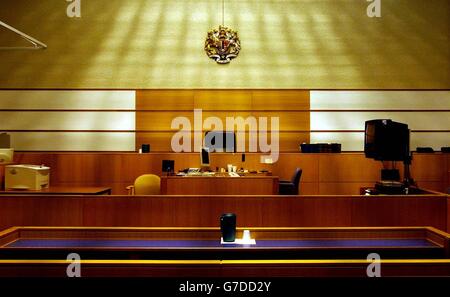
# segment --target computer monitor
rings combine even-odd
[[[407,124],[400,123],[387,119],[382,119],[378,120],[374,120],[366,121],[365,126],[365,138],[364,149],[366,158],[371,158],[382,161],[404,161],[408,159],[410,154],[409,143],[409,130]]]
[[[206,131],[205,136],[204,143],[205,147],[209,148],[211,152],[236,152],[236,136],[234,132],[226,131]]]
[[[12,163],[13,161],[14,150],[10,148],[6,149],[0,149],[0,164],[3,164]]]
[[[174,165],[175,161],[173,160],[163,160],[162,163],[162,172],[169,173],[173,173],[174,171]]]
[[[210,165],[210,152],[209,148],[203,147],[201,150],[200,154],[201,164],[202,167],[209,167]]]

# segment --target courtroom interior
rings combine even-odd
[[[2,0],[0,4],[0,277],[74,277],[133,277],[205,278],[256,277],[379,277],[379,268],[368,269],[368,260],[379,260],[383,277],[450,277],[450,2],[446,0],[126,0]],[[82,266],[69,270],[66,262],[77,257]]]

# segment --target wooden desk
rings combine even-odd
[[[51,186],[49,188],[37,191],[27,190],[6,190],[0,191],[0,195],[111,195],[111,188],[107,187],[81,187]]]
[[[278,195],[278,184],[279,178],[276,176],[243,176],[239,177],[223,176],[163,176],[161,179],[161,194],[166,195]]]

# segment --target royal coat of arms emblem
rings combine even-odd
[[[237,32],[231,29],[224,26],[219,26],[219,29],[214,29],[208,32],[204,48],[208,57],[214,60],[219,64],[227,64],[233,59],[237,57],[239,53],[241,48],[240,43]]]

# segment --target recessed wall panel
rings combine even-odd
[[[135,91],[34,91],[20,90],[16,91],[2,90],[0,93],[0,109],[135,109]]]
[[[17,133],[11,133],[12,144],[11,145],[16,151],[135,151],[135,133],[107,132],[94,133],[88,132],[72,132],[68,133],[60,132],[33,132]]]
[[[386,110],[399,109],[416,110],[428,110],[433,109],[446,110],[450,110],[450,91],[311,91],[311,110],[331,110]]]
[[[0,91],[0,118],[0,131],[8,131],[11,135],[11,142],[14,149],[26,151],[135,151],[135,91],[77,91],[25,90],[23,91]]]
[[[391,119],[395,121],[408,124],[409,128],[415,130],[450,130],[450,112],[390,112],[311,112],[311,130],[365,130],[365,121],[376,119]]]

